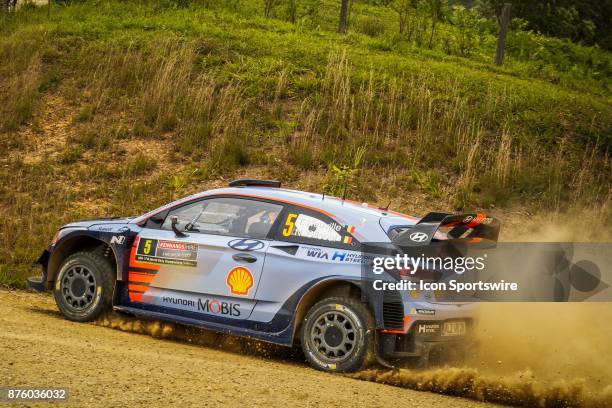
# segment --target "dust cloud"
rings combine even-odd
[[[203,346],[213,348],[218,348],[224,351],[250,355],[263,358],[290,358],[294,356],[293,350],[280,346],[245,338],[238,337],[178,324],[139,318],[112,312],[97,319],[94,324],[118,330],[152,336],[158,338]]]
[[[445,366],[421,370],[400,369],[392,370],[365,370],[348,376],[353,378],[413,389],[517,406],[534,407],[612,407],[612,360],[610,342],[612,335],[612,305],[606,304],[569,303],[565,304],[540,303],[514,304],[482,304],[479,323],[476,333],[477,347],[468,354],[466,361],[455,367]]]
[[[518,406],[535,407],[612,407],[612,303],[489,303],[479,305],[479,320],[475,335],[477,347],[469,352],[465,361],[455,367],[445,366],[421,370],[400,369],[392,370],[365,370],[348,376],[353,378],[384,383],[396,386]],[[502,232],[501,240],[519,242],[610,242],[612,230],[602,225],[601,218],[590,213],[531,219],[527,217],[510,224],[510,231]]]

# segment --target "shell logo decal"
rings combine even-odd
[[[229,287],[232,294],[245,296],[248,295],[249,290],[253,285],[253,277],[251,273],[247,268],[240,266],[234,268],[228,273],[226,281]]]

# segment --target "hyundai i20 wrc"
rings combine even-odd
[[[281,183],[265,180],[236,180],[228,187],[195,194],[137,217],[83,221],[63,225],[38,260],[43,276],[28,279],[29,287],[40,291],[51,290],[61,313],[70,320],[84,322],[96,319],[101,313],[112,310],[142,317],[160,319],[288,346],[300,345],[309,364],[319,370],[346,372],[357,370],[376,359],[380,362],[409,358],[425,364],[433,346],[456,347],[468,335],[474,324],[470,305],[437,302],[432,294],[401,291],[385,293],[382,302],[367,298],[362,291],[362,257],[360,242],[389,242],[409,235],[422,244],[439,239],[450,239],[441,226],[451,223],[458,224],[462,231],[478,224],[483,214],[453,215],[433,212],[421,219],[329,196],[279,188]]]

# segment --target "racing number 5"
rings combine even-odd
[[[143,253],[147,255],[150,253],[151,249],[151,240],[146,240],[143,249]]]
[[[288,237],[290,236],[293,231],[295,224],[295,219],[297,218],[297,214],[293,213],[290,213],[287,217],[285,225],[285,227],[282,232],[283,236]]]

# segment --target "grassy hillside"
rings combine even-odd
[[[0,17],[0,206],[5,219],[0,228],[0,282],[19,284],[30,271],[28,266],[62,223],[84,217],[137,214],[188,193],[226,184],[227,180],[244,175],[279,179],[288,186],[338,194],[348,181],[350,198],[385,204],[392,198],[392,208],[421,214],[427,209],[525,208],[531,211],[562,211],[572,208],[588,208],[609,223],[611,174],[609,154],[612,134],[611,54],[518,30],[511,32],[506,64],[499,68],[491,63],[495,50],[494,28],[455,13],[440,26],[429,48],[428,18],[424,10],[413,15],[410,38],[397,32],[397,16],[391,8],[359,2],[353,4],[348,35],[335,33],[340,1],[303,2],[293,14],[283,2],[265,18],[263,1],[135,2],[94,1],[55,6],[48,20],[45,9],[25,7],[10,17]]]

